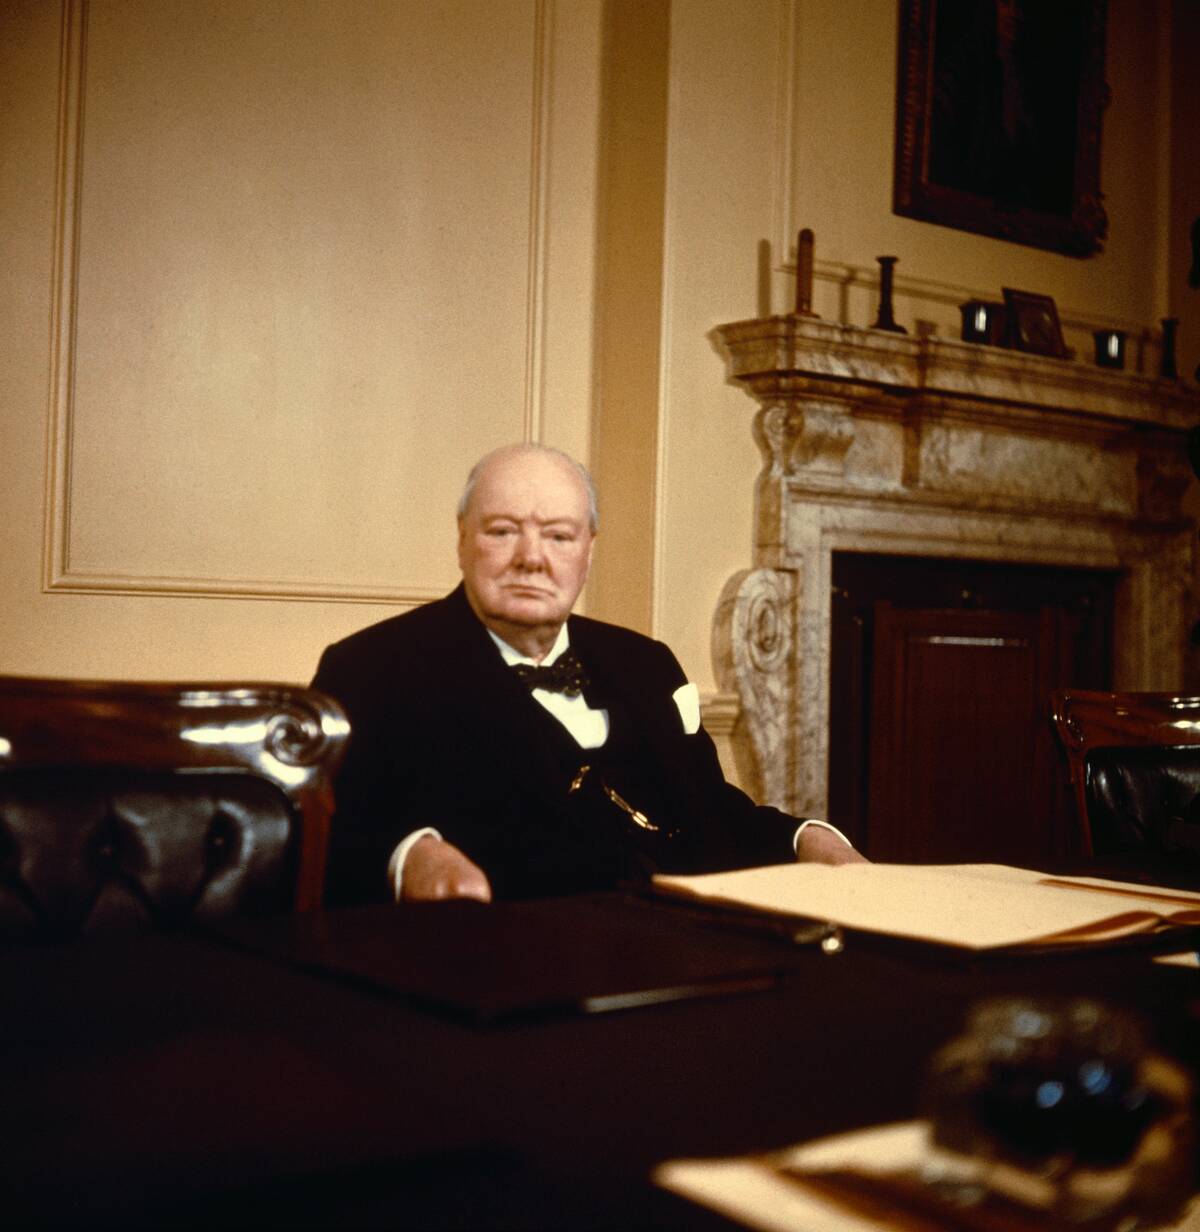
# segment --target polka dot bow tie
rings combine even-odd
[[[568,649],[551,666],[514,665],[512,669],[519,679],[532,690],[538,688],[561,693],[568,697],[578,696],[587,686],[588,679],[584,668],[572,649]]]

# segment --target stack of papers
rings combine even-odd
[[[1021,1211],[1011,1204],[996,1210],[985,1204],[977,1210],[939,1206],[932,1193],[922,1196],[920,1176],[930,1150],[928,1123],[921,1120],[873,1127],[799,1145],[768,1155],[668,1161],[655,1169],[654,1180],[660,1186],[760,1232],[962,1232],[966,1231],[1042,1232],[1053,1225],[1043,1213]],[[1200,1232],[1200,1200],[1197,1196],[1169,1225],[1155,1223],[1160,1232]]]
[[[981,951],[1019,947],[1049,947],[1101,943],[1139,935],[1200,926],[1200,893],[1085,877],[1067,877],[993,864],[941,865],[853,864],[834,866],[807,863],[770,866],[697,876],[655,876],[654,887],[660,893],[703,903],[776,916],[814,919],[853,929]]]

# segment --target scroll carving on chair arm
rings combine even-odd
[[[319,700],[310,694],[303,697],[291,696],[282,700],[276,712],[269,720],[264,746],[274,756],[286,764],[301,767],[317,764],[326,758],[331,742],[341,740],[349,726],[340,709],[322,696]]]

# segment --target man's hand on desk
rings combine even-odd
[[[796,849],[797,859],[802,862],[813,862],[834,865],[863,862],[869,862],[856,849],[836,833],[827,828],[813,824],[803,828],[796,841]]]
[[[427,901],[457,898],[470,898],[490,903],[492,895],[490,884],[485,873],[457,847],[431,835],[426,835],[418,840],[409,852],[404,863],[401,901]]]

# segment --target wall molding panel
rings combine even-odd
[[[548,138],[550,131],[550,108],[553,95],[553,51],[555,0],[536,0],[534,26],[534,48],[530,146],[529,235],[526,322],[524,415],[524,438],[529,441],[542,442],[544,418],[544,368],[545,346],[547,221],[550,169]]]
[[[59,83],[50,337],[50,376],[45,473],[44,590],[69,588],[70,461],[75,369],[75,331],[77,311],[77,278],[86,40],[87,0],[64,0]]]
[[[86,283],[81,295],[81,274],[85,259],[97,260],[94,246],[85,251],[94,166],[85,166],[85,127],[89,101],[89,43],[97,10],[91,0],[63,0],[59,70],[49,387],[45,454],[42,589],[47,594],[103,594],[413,605],[444,595],[446,584],[410,576],[401,580],[366,576],[339,577],[319,568],[316,576],[279,576],[278,566],[214,572],[188,567],[187,553],[180,555],[180,571],[131,567],[133,560],[96,559],[80,546],[80,526],[94,525],[101,515],[94,498],[86,511],[79,483],[80,459],[90,460],[81,427],[79,392],[88,375],[78,342],[89,308]],[[524,334],[523,387],[494,395],[516,413],[509,435],[540,441],[546,433],[545,415],[548,254],[555,222],[551,207],[554,65],[557,8],[555,0],[532,0],[527,15],[533,45],[528,48],[529,116],[525,270],[519,292],[526,302],[522,321],[508,321],[508,328],[519,325]],[[430,355],[431,366],[461,359],[469,364],[469,339],[445,339],[446,355]],[[477,406],[465,408],[475,424],[496,422]],[[471,304],[470,271],[453,293]],[[512,234],[512,212],[496,225]],[[421,441],[407,441],[408,449],[420,457]],[[445,429],[430,417],[428,431],[442,433]],[[272,555],[268,542],[259,553],[268,561]],[[506,274],[504,292],[518,287]],[[99,440],[94,422],[89,440]],[[439,549],[438,565],[449,564]],[[103,261],[120,259],[105,252]],[[93,404],[86,413],[100,415]]]

